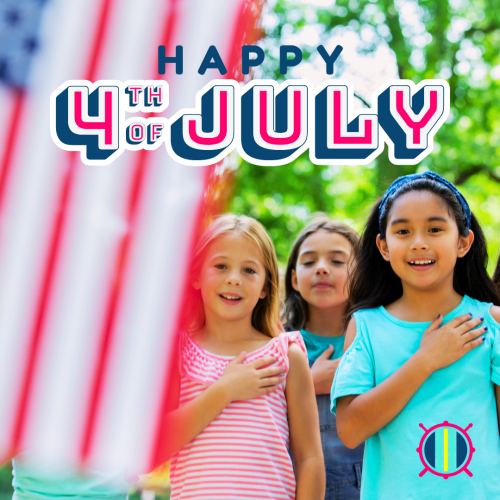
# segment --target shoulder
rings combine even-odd
[[[303,338],[299,330],[294,332],[283,332],[280,336],[282,340],[286,345],[288,361],[289,361],[289,367],[294,371],[296,366],[301,367],[303,364],[309,371],[309,365],[307,359],[307,352]]]
[[[354,324],[358,324],[358,329],[366,324],[370,324],[383,320],[385,317],[381,307],[373,307],[375,308],[360,309],[354,312],[351,317],[351,321],[355,320]]]
[[[202,348],[193,338],[192,334],[190,335],[182,331],[179,340],[179,356],[177,362],[179,366],[178,372],[181,376],[203,385],[210,385],[221,377],[229,361],[228,359],[211,353]],[[201,338],[197,336],[194,338]]]
[[[492,305],[490,309],[490,313],[492,317],[500,327],[500,306],[498,306]]]
[[[300,331],[294,331],[290,332],[281,332],[278,336],[273,339],[278,345],[280,345],[284,356],[289,358],[292,346],[294,351],[297,347],[297,349],[305,354],[307,353],[304,341]]]
[[[309,382],[309,378],[312,382],[312,377],[307,358],[304,352],[297,344],[291,343],[289,347],[288,355],[289,367],[286,380],[285,391],[288,396],[291,392],[296,392],[300,393]]]
[[[356,320],[354,316],[352,316],[349,322],[346,332],[345,340],[344,345],[344,351],[345,353],[354,340],[356,336],[357,331]]]
[[[299,344],[294,342],[290,342],[288,349],[288,373],[287,380],[288,382],[292,379],[300,378],[304,376],[310,376],[310,370],[306,352],[303,347]]]
[[[474,316],[484,316],[486,321],[494,320],[492,326],[500,327],[500,306],[496,306],[491,302],[482,301],[478,299],[473,298],[467,295],[465,295],[462,303],[465,303],[469,311]]]
[[[351,342],[355,338],[357,333],[368,335],[370,328],[381,323],[381,322],[390,321],[383,307],[379,306],[379,307],[360,309],[352,313],[346,332],[346,343],[350,338]]]
[[[196,346],[195,342],[191,339],[191,337],[188,333],[184,331],[180,331],[179,337],[178,340],[178,347],[179,353],[181,356],[187,351],[194,348]]]
[[[349,322],[346,332],[344,347],[344,357],[350,352],[355,349],[361,349],[366,351],[371,356],[373,355],[372,344],[372,339],[369,331],[377,326],[375,325],[380,325],[380,321],[376,321],[372,316],[368,321],[366,317],[361,317],[358,313],[363,311],[359,311],[354,313]],[[392,339],[388,339],[386,335],[383,338],[385,343],[389,340],[392,346]],[[372,309],[364,311],[374,311]]]
[[[290,343],[288,350],[288,356],[290,363],[290,367],[295,365],[299,365],[305,363],[306,367],[309,369],[307,358],[303,350],[300,346],[295,343]]]

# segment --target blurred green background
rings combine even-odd
[[[450,82],[451,112],[447,121],[436,134],[434,152],[417,166],[399,166],[389,163],[387,150],[368,166],[318,166],[310,163],[307,152],[291,164],[279,167],[261,167],[242,161],[233,166],[234,196],[228,210],[258,218],[268,229],[276,245],[280,265],[284,265],[293,240],[310,213],[320,210],[361,230],[372,204],[397,176],[427,169],[435,170],[457,185],[466,197],[484,229],[488,242],[491,273],[498,257],[500,237],[500,38],[500,1],[462,0],[377,0],[307,0],[276,0],[268,3],[263,19],[264,38],[259,42],[266,52],[266,62],[255,72],[255,77],[280,80],[299,77],[309,79],[316,85],[327,78],[325,64],[319,57],[316,48],[323,43],[330,53],[337,43],[345,47],[336,63],[333,78],[344,78],[353,81],[358,107],[367,107],[371,102],[371,93],[390,78],[410,79],[417,83],[425,79],[442,78]],[[303,62],[284,77],[278,73],[279,45],[294,44],[300,46],[304,55]]]
[[[0,466],[0,500],[10,500],[12,497],[12,485],[11,487],[12,477],[11,468],[10,464],[5,464],[2,466]]]

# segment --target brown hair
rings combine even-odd
[[[191,274],[191,280],[194,281],[199,275],[209,245],[219,238],[233,232],[237,232],[255,243],[261,251],[266,272],[266,279],[265,288],[267,293],[265,298],[259,300],[252,314],[252,326],[262,333],[273,338],[282,328],[279,318],[279,276],[278,265],[275,250],[271,239],[263,226],[255,219],[244,216],[237,216],[233,214],[227,214],[217,217],[214,221],[202,234],[195,249]],[[186,304],[185,313],[184,329],[190,333],[203,327],[205,320],[201,291],[192,289]]]
[[[285,274],[285,302],[283,314],[283,320],[285,324],[285,329],[290,331],[302,329],[306,323],[308,318],[308,307],[307,303],[302,297],[299,292],[294,289],[292,285],[292,270],[295,270],[301,245],[311,235],[321,230],[338,234],[346,238],[354,249],[360,238],[359,234],[353,229],[341,222],[332,220],[327,216],[323,214],[315,214],[308,224],[305,226],[296,239],[292,247],[289,257]]]

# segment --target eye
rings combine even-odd
[[[405,229],[401,229],[397,231],[396,234],[403,235],[409,234],[409,230]]]
[[[250,268],[246,268],[245,271],[246,273],[251,274],[256,274],[256,271],[254,269]]]
[[[225,264],[216,264],[214,267],[217,269],[224,269],[226,268]]]
[[[314,264],[314,261],[307,261],[302,264],[302,265],[306,266],[310,266]]]
[[[345,264],[345,262],[336,260],[333,260],[332,263],[334,264],[341,265]]]
[[[429,232],[434,233],[442,232],[443,230],[440,228],[436,227],[429,229]]]

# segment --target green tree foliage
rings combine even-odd
[[[500,2],[477,0],[376,0],[339,0],[328,7],[294,0],[276,0],[263,28],[265,35],[261,42],[266,51],[266,59],[257,76],[284,80],[278,69],[278,47],[286,43],[290,36],[314,27],[319,35],[316,45],[301,44],[305,63],[315,57],[317,45],[328,42],[332,37],[354,32],[359,35],[358,51],[368,57],[382,46],[387,46],[395,57],[399,77],[419,82],[424,79],[443,78],[450,83],[451,109],[449,118],[436,135],[434,152],[417,166],[397,166],[390,163],[386,151],[367,167],[330,167],[313,165],[306,154],[284,167],[261,167],[242,162],[234,172],[236,183],[230,211],[255,216],[268,228],[276,244],[279,260],[284,264],[292,241],[311,212],[322,211],[351,224],[360,231],[372,203],[397,176],[432,168],[459,186],[482,224],[488,239],[492,268],[497,257],[500,237],[500,94]],[[350,64],[341,55],[336,64],[334,78],[338,77]],[[356,87],[355,92],[367,107],[368,101]],[[288,73],[285,78],[292,78],[294,74]]]

